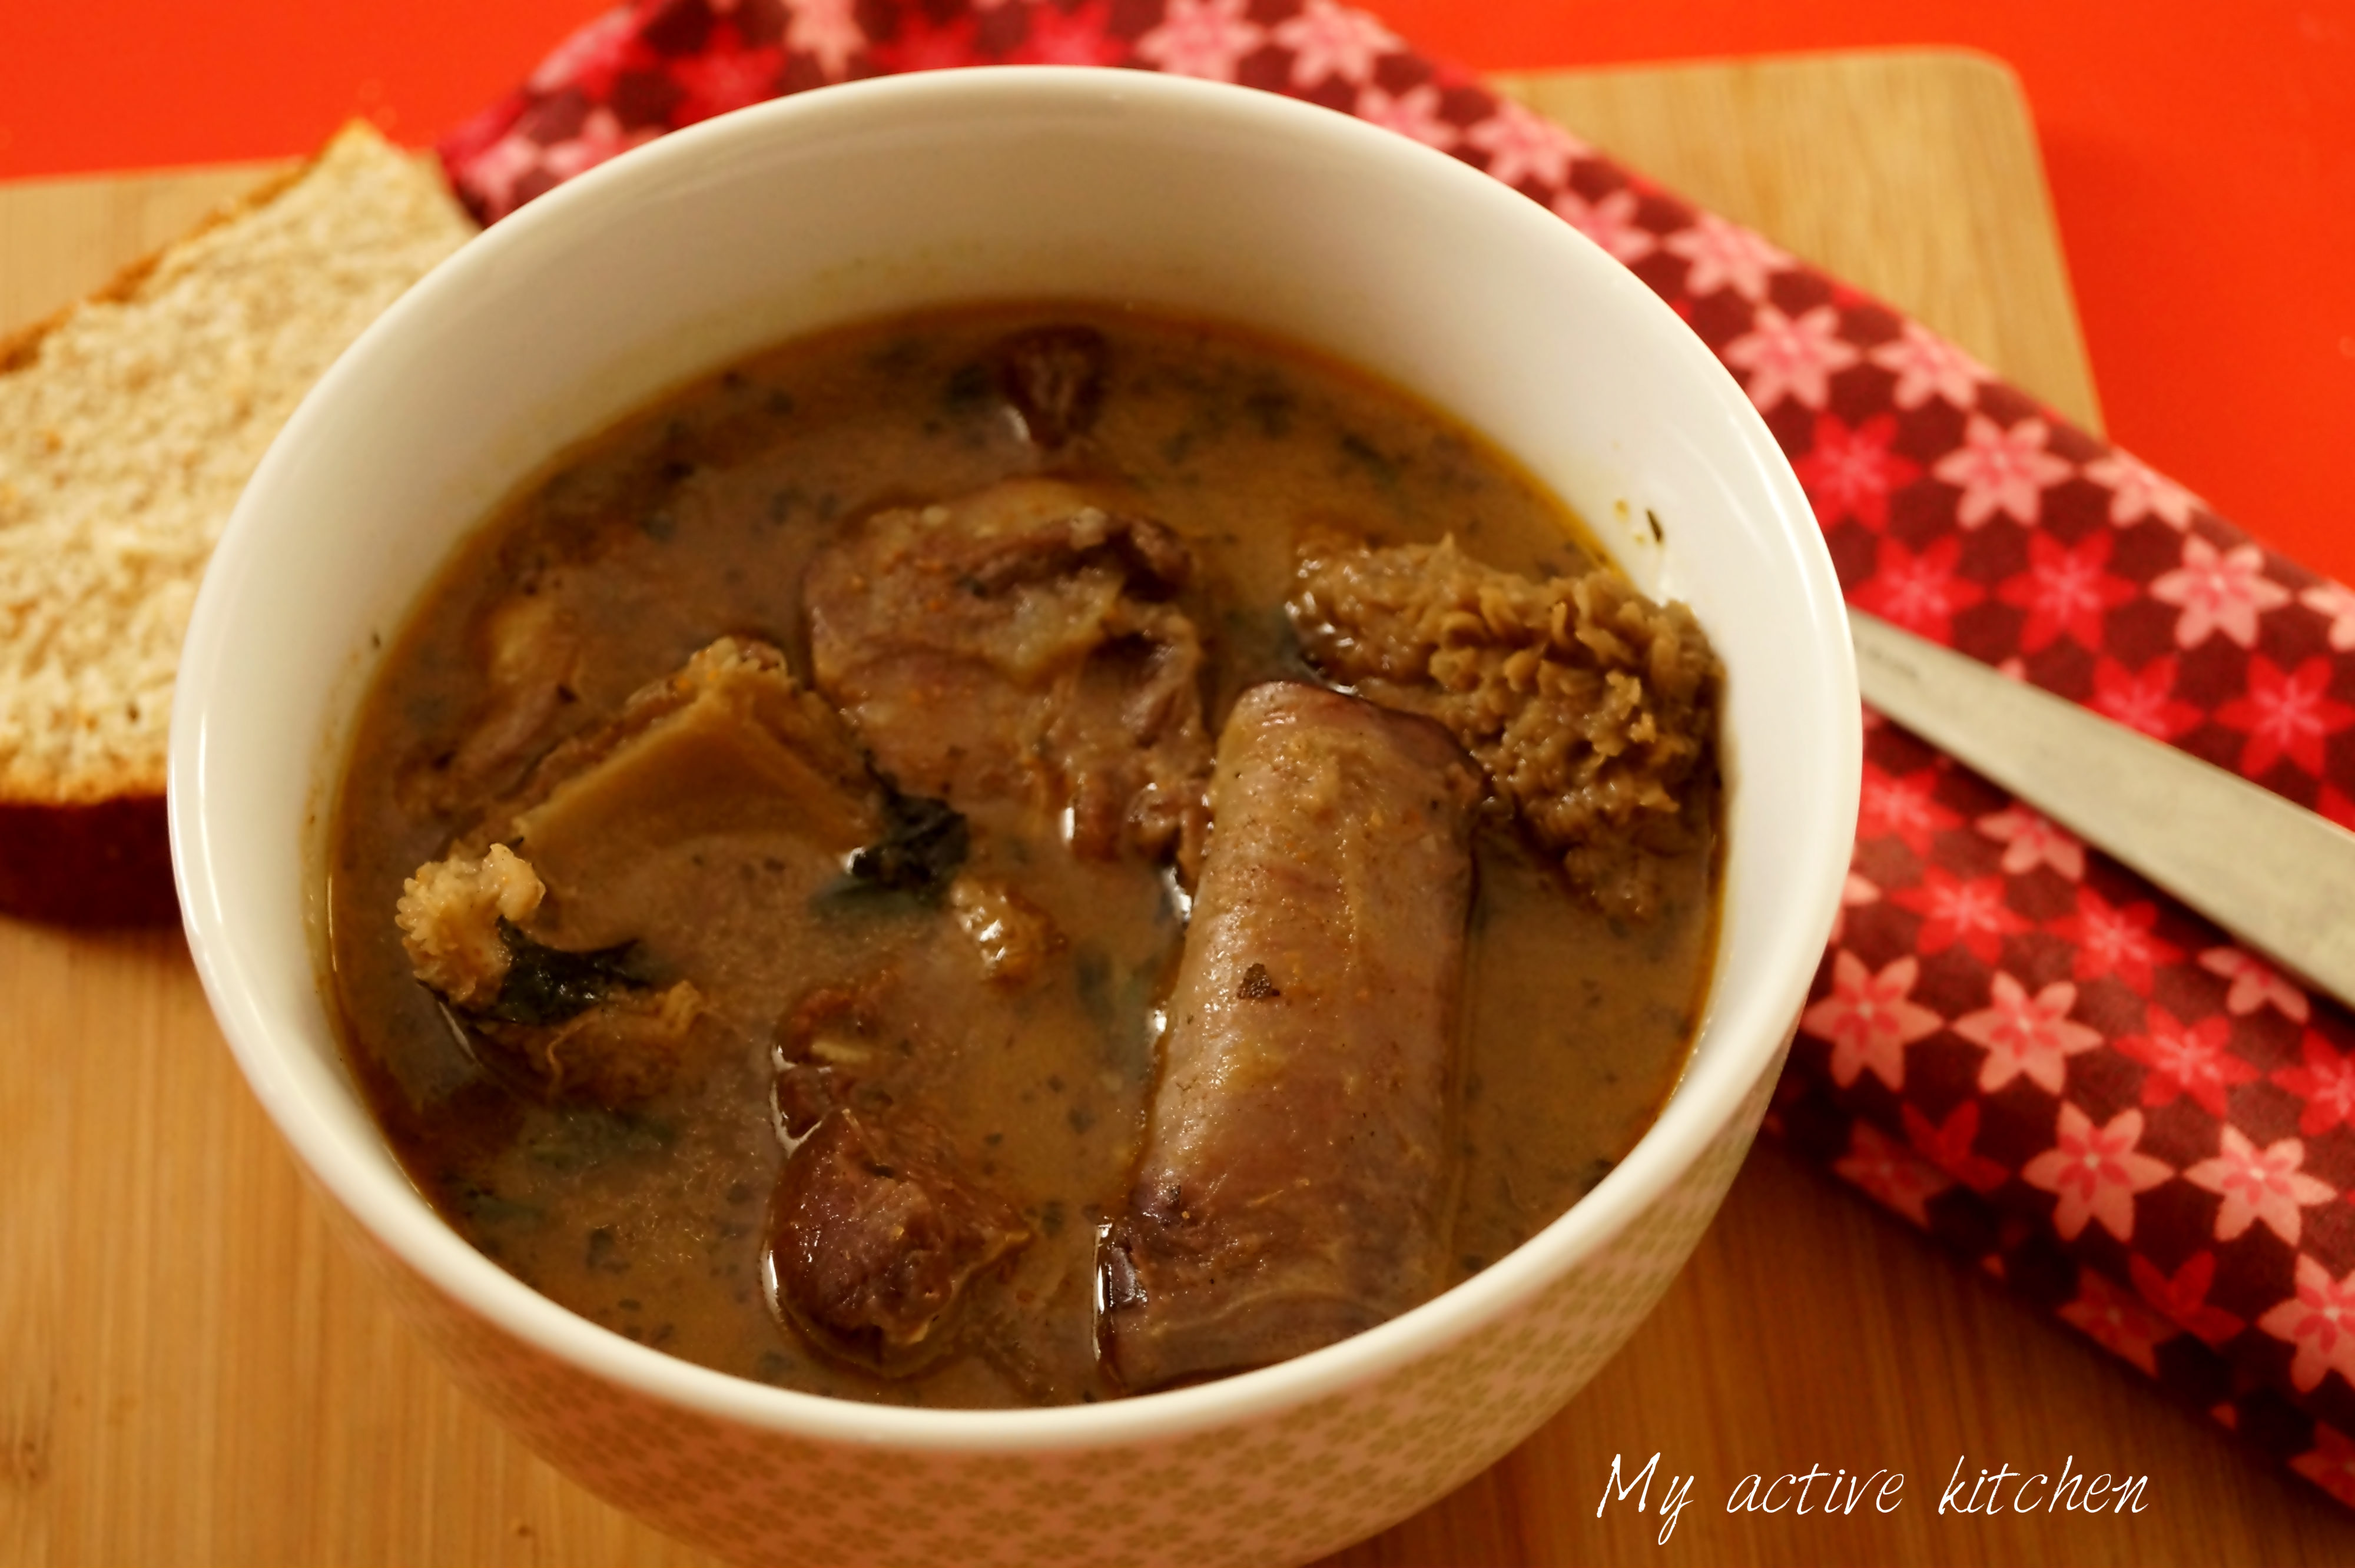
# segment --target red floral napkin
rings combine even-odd
[[[1123,66],[1241,82],[1337,108],[1455,154],[1576,224],[1668,301],[1741,379],[1797,468],[1852,602],[2355,826],[2355,595],[2257,546],[2178,485],[2044,409],[1914,322],[1616,165],[1460,71],[1419,56],[1367,14],[1321,0],[635,0],[582,28],[503,101],[450,134],[441,151],[461,196],[491,221],[573,174],[675,127],[778,94],[875,74],[970,64],[1052,62]],[[1862,812],[1844,909],[1769,1121],[1790,1143],[2346,1502],[2355,1506],[2355,1018],[2270,970],[2209,923],[1927,746],[1868,711]]]

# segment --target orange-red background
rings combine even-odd
[[[2036,118],[2105,411],[2115,439],[2200,491],[2248,529],[2342,580],[2355,581],[2355,0],[1817,0],[1814,4],[1745,0],[1378,0],[1373,8],[1422,48],[1483,69],[1562,67],[1867,46],[1969,45],[2007,59],[2021,75]],[[299,5],[278,0],[8,0],[0,5],[0,177],[163,165],[302,152],[357,112],[420,144],[505,89],[571,27],[601,9],[598,0],[320,0]]]

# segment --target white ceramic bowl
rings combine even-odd
[[[540,1453],[618,1505],[738,1560],[1299,1562],[1386,1527],[1488,1466],[1579,1388],[1629,1334],[1691,1250],[1753,1137],[1831,922],[1850,843],[1859,765],[1856,688],[1837,585],[1803,494],[1759,417],[1703,346],[1634,277],[1541,208],[1443,155],[1329,112],[1242,90],[1127,72],[1007,68],[878,80],[774,101],[677,133],[559,188],[465,247],[373,325],[303,403],[246,492],[203,585],[183,659],[171,756],[171,827],[188,936],[214,1007],[252,1087],[397,1298],[466,1384]],[[356,702],[386,641],[459,539],[555,452],[730,360],[817,327],[951,301],[1046,297],[1128,302],[1231,321],[1323,350],[1418,392],[1487,433],[1581,510],[1639,581],[1691,603],[1728,664],[1729,838],[1722,942],[1694,1061],[1664,1115],[1628,1157],[1568,1214],[1488,1271],[1386,1326],[1297,1360],[1212,1384],[1103,1405],[1004,1413],[887,1409],[778,1391],[671,1360],[567,1313],[474,1252],[426,1206],[386,1149],[343,1064],[318,987],[319,832]],[[1625,523],[1651,511],[1666,527],[1665,547]]]

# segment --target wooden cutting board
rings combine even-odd
[[[538,1462],[461,1397],[336,1248],[301,1178],[235,1072],[176,934],[71,934],[0,921],[0,1563],[691,1563],[704,1559],[597,1502]],[[1339,1557],[1339,1563],[2355,1563],[2355,1518],[1838,1184],[1764,1144],[1662,1307],[1591,1388],[1515,1454],[1442,1504]],[[1978,57],[1919,53],[1517,78],[1511,87],[1601,146],[1934,324],[2065,412],[2094,424],[2098,413],[2025,107],[2009,73]],[[266,172],[252,167],[0,187],[0,333],[48,313]],[[1939,1516],[1937,1498],[1955,1467],[2053,1469],[2068,1456],[2078,1468],[2148,1477],[2140,1515]],[[1905,1474],[1893,1513],[1728,1515],[1725,1499],[1741,1478],[1813,1467]],[[1699,1477],[1669,1541],[1626,1503],[1595,1513],[1614,1454],[1636,1467],[1658,1451],[1663,1471]]]

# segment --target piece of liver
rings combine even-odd
[[[1439,725],[1319,688],[1271,682],[1240,699],[1220,738],[1212,792],[1214,825],[1176,986],[1143,1157],[1127,1209],[1106,1235],[1100,1348],[1131,1391],[1269,1363],[1339,1340],[1412,1307],[1441,1286],[1455,1028],[1472,882],[1470,835],[1477,785],[1474,768]]]

